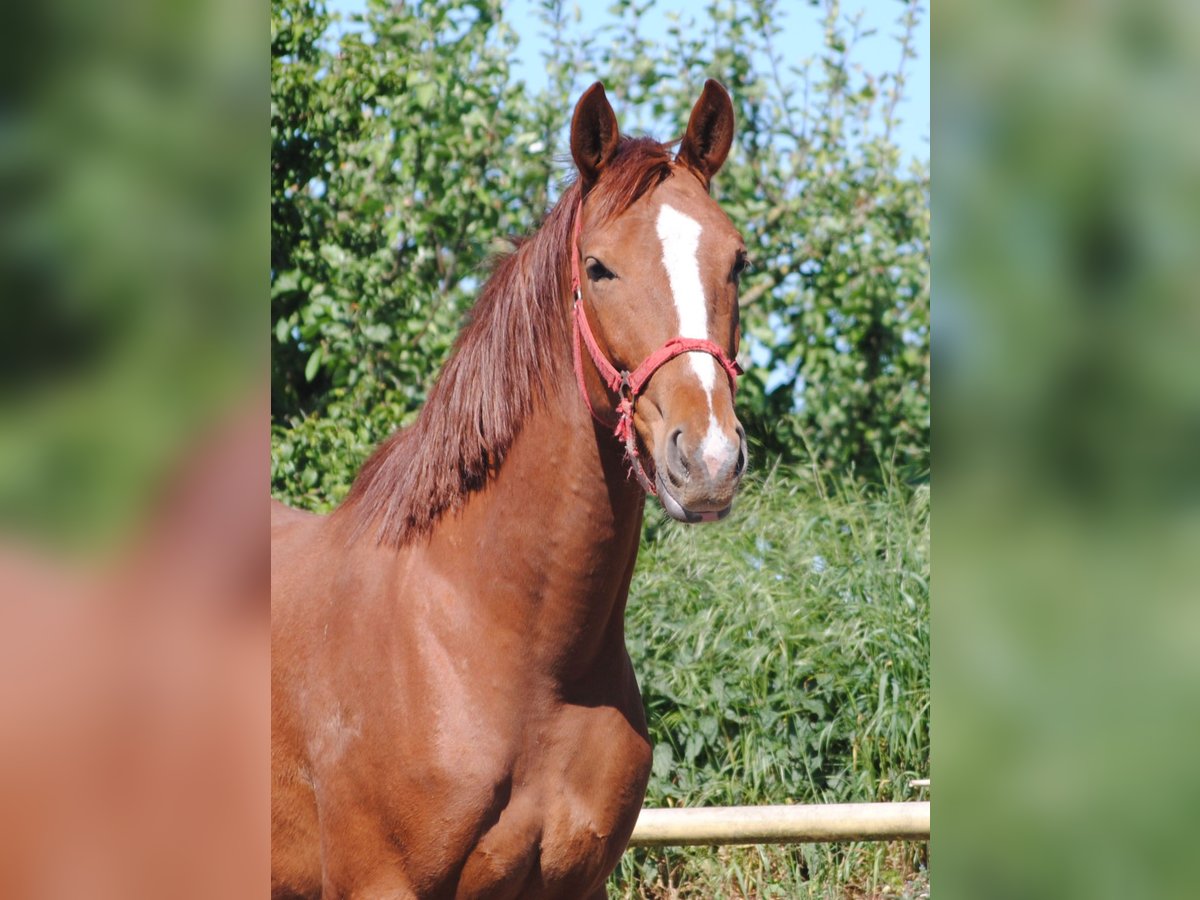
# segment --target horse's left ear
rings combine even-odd
[[[720,83],[709,78],[690,115],[688,126],[676,158],[691,168],[700,175],[706,186],[725,161],[732,144],[734,132],[734,113],[730,96]]]

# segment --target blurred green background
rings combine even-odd
[[[936,255],[938,501],[933,528],[936,564],[934,632],[934,827],[939,889],[951,896],[1045,898],[1193,897],[1197,892],[1193,860],[1200,793],[1196,748],[1200,746],[1200,451],[1200,123],[1200,6],[1184,2],[948,5],[933,20],[937,162]]]
[[[231,3],[117,1],[113,4],[62,2],[14,5],[3,13],[4,126],[0,133],[0,281],[4,297],[0,353],[0,532],[89,555],[109,551],[135,528],[178,459],[231,406],[247,403],[252,381],[265,379],[263,272],[266,250],[267,142],[259,123],[268,106],[263,49],[268,17]]]

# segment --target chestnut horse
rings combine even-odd
[[[327,518],[273,505],[273,897],[599,898],[629,838],[644,797],[652,754],[639,692],[624,640],[624,610],[638,547],[646,491],[656,494],[669,515],[684,521],[712,520],[726,514],[745,465],[745,439],[733,408],[738,340],[737,281],[745,262],[744,242],[709,193],[709,182],[726,158],[733,136],[733,107],[723,87],[707,82],[676,153],[652,139],[624,137],[599,82],[583,94],[575,109],[569,140],[578,175],[536,233],[497,265],[416,423],[387,440],[364,466],[344,503]]]

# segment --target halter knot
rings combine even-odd
[[[633,417],[638,396],[644,391],[652,375],[664,364],[677,356],[690,352],[703,352],[713,357],[726,373],[732,394],[736,397],[736,380],[742,370],[735,360],[731,360],[720,346],[708,339],[672,337],[631,372],[627,370],[618,371],[601,350],[592,331],[583,306],[579,261],[579,241],[582,219],[582,198],[576,208],[571,251],[571,283],[573,295],[573,360],[579,390],[593,418],[606,427],[610,427],[596,412],[589,397],[582,362],[581,343],[585,346],[607,388],[620,399],[616,407],[617,421],[613,429],[614,436],[625,445],[626,459],[639,484],[649,495],[657,496],[657,489],[642,463]]]

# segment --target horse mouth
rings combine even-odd
[[[705,522],[714,522],[725,518],[731,510],[732,502],[722,509],[714,511],[693,511],[686,508],[673,496],[668,485],[663,478],[660,471],[656,471],[655,480],[660,503],[666,512],[673,518],[679,521],[691,524]]]

